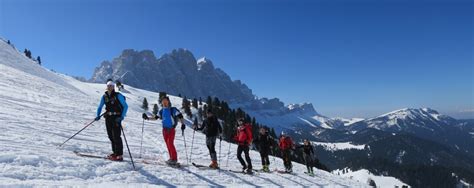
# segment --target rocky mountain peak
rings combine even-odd
[[[96,69],[90,81],[95,82],[103,82],[110,78],[115,80],[119,79],[124,83],[136,87],[154,91],[164,91],[176,95],[180,94],[189,98],[195,98],[211,96],[215,96],[228,101],[239,102],[245,102],[254,98],[251,90],[244,84],[234,81],[222,70],[215,68],[211,60],[206,58],[196,59],[190,50],[179,48],[163,55],[157,59],[151,50],[138,51],[131,49],[123,50],[121,54],[110,62],[104,62]]]
[[[303,103],[301,104],[291,104],[287,106],[291,113],[292,112],[297,112],[304,113],[317,114],[316,110],[315,110],[313,105],[311,104],[313,103]]]
[[[205,57],[203,57],[197,60],[198,71],[199,70],[206,71],[213,70],[215,69],[213,64],[211,60]]]

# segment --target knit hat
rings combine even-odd
[[[108,81],[106,85],[109,86],[115,86],[115,83],[112,81]]]

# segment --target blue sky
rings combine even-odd
[[[287,1],[282,0],[268,1],[148,1],[132,0],[128,1],[54,0],[0,0],[0,36],[9,39],[20,49],[29,48],[34,56],[41,55],[44,66],[62,73],[90,78],[94,68],[103,60],[109,60],[119,55],[123,49],[132,48],[137,50],[150,49],[158,56],[179,47],[190,49],[197,58],[205,56],[213,60],[215,66],[223,69],[234,79],[242,79],[259,97],[277,97],[286,103],[312,102],[318,112],[328,116],[357,117],[370,117],[404,107],[430,107],[458,118],[474,118],[474,38],[474,2],[469,0],[401,1],[387,0],[379,1],[365,0],[356,2],[339,0]]]

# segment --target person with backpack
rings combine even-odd
[[[206,119],[205,119],[200,127],[196,125],[192,126],[194,130],[202,130],[203,132],[206,136],[206,144],[210,154],[211,160],[211,164],[208,166],[211,168],[216,169],[220,168],[217,162],[217,154],[215,148],[217,136],[221,141],[222,139],[222,129],[221,125],[218,120],[214,115],[211,109],[208,109],[206,113],[207,115]]]
[[[273,148],[273,139],[269,134],[268,129],[266,129],[262,127],[263,128],[260,128],[258,137],[256,138],[254,142],[256,143],[259,148],[259,150],[261,158],[263,168],[262,171],[266,172],[270,172],[269,167],[270,163],[269,159],[269,155],[271,151]]]
[[[313,147],[309,141],[310,140],[305,139],[304,141],[304,145],[296,147],[299,149],[302,148],[303,150],[303,155],[305,162],[305,164],[307,168],[307,174],[312,175],[314,175],[313,168],[313,164],[314,166],[313,160],[314,152]]]
[[[247,173],[252,173],[252,166],[251,159],[249,153],[249,146],[251,145],[253,137],[252,136],[252,127],[250,123],[245,123],[243,118],[239,118],[241,119],[238,119],[238,124],[237,133],[234,137],[234,140],[237,141],[238,145],[237,152],[237,157],[239,161],[243,167],[242,170]],[[242,152],[244,152],[245,156],[246,164],[242,157]]]
[[[115,83],[111,80],[107,82],[107,90],[101,98],[101,100],[97,110],[97,115],[95,119],[97,121],[100,119],[103,106],[105,105],[106,111],[104,115],[108,137],[110,139],[113,153],[107,156],[107,159],[114,161],[123,161],[123,145],[121,137],[121,123],[126,115],[128,108],[125,97],[120,93],[115,91]]]
[[[162,131],[163,137],[165,141],[169,155],[169,160],[166,161],[166,164],[171,165],[178,165],[178,158],[176,150],[174,143],[175,135],[175,129],[178,123],[178,119],[181,123],[181,130],[184,131],[185,127],[184,118],[180,111],[176,107],[172,107],[170,100],[167,96],[161,98],[161,103],[163,108],[159,111],[157,115],[153,115],[152,117],[148,117],[146,113],[142,113],[142,118],[146,120],[154,120],[161,119],[163,128]]]
[[[290,173],[292,172],[291,152],[291,150],[295,148],[294,144],[290,136],[289,136],[283,131],[282,130],[279,141],[279,146],[282,153],[282,157],[284,162],[285,170],[285,172]]]

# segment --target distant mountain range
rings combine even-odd
[[[440,114],[435,110],[428,108],[415,109],[407,108],[388,113],[375,118],[365,120],[350,124],[344,129],[351,131],[356,131],[368,128],[373,128],[387,132],[404,132],[412,134],[422,138],[438,142],[468,153],[474,156],[474,132],[469,132],[468,124],[462,121],[459,121],[449,116]]]
[[[334,118],[327,117],[318,113],[311,103],[295,104],[286,105],[277,98],[260,98],[254,95],[249,87],[238,80],[233,80],[222,70],[215,67],[210,59],[206,58],[196,59],[190,51],[185,49],[176,49],[157,58],[151,50],[137,51],[128,49],[123,51],[121,55],[110,61],[104,61],[96,68],[90,82],[103,82],[111,78],[132,86],[153,91],[163,91],[175,95],[180,94],[189,98],[195,98],[211,96],[215,96],[228,101],[232,108],[241,108],[256,118],[259,122],[274,128],[277,132],[286,131],[298,141],[305,137],[315,141],[334,142],[343,141],[356,142],[357,135],[364,131],[372,129],[388,133],[407,134],[448,147],[467,156],[474,157],[474,126],[472,121],[458,120],[439,113],[435,110],[428,108],[407,108],[398,110],[372,118],[364,119],[356,118],[352,119]],[[380,134],[374,134],[362,139],[366,139],[376,137]]]
[[[222,70],[214,66],[211,60],[204,57],[197,60],[188,49],[176,49],[157,58],[152,51],[148,50],[138,51],[127,49],[122,52],[119,56],[110,61],[104,61],[95,70],[89,82],[103,83],[108,79],[119,80],[128,85],[135,87],[157,92],[164,91],[170,94],[185,96],[188,98],[201,98],[205,99],[209,96],[216,97],[227,101],[234,108],[240,107],[256,117],[260,122],[272,127],[275,127],[278,132],[284,130],[292,131],[294,127],[316,127],[321,126],[327,128],[343,124],[343,122],[338,120],[334,120],[318,114],[311,103],[297,104],[286,105],[277,98],[259,98],[253,94],[251,89],[239,80],[232,80],[229,75]]]

